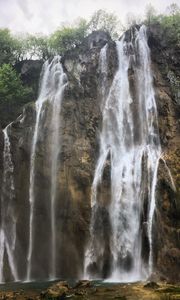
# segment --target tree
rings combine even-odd
[[[171,5],[167,7],[167,10],[170,16],[171,15],[173,16],[180,13],[180,7],[177,5],[179,4],[173,3]]]
[[[122,25],[116,15],[112,13],[108,13],[105,11],[101,9],[97,11],[92,15],[91,19],[88,24],[88,28],[89,32],[95,31],[98,30],[102,30],[108,32],[111,36],[113,38],[118,38],[118,37],[122,30]]]
[[[64,26],[52,34],[49,39],[49,46],[52,51],[55,55],[57,53],[62,54],[66,51],[70,50],[80,44],[85,36],[87,35],[87,23],[84,19],[80,19],[78,23],[74,26]]]
[[[0,29],[0,66],[5,63],[14,63],[17,59],[18,53],[19,48],[20,50],[20,44],[18,40],[14,37],[13,37],[8,29]]]
[[[31,95],[32,97],[32,89],[27,87],[24,87],[21,80],[19,76],[10,64],[3,64],[0,68],[0,108],[1,122],[2,126],[6,126],[8,122],[13,120],[17,115],[20,111],[22,107],[22,105],[32,100]]]
[[[152,4],[148,4],[146,7],[145,11],[145,15],[148,25],[150,25],[154,19],[156,15],[156,11],[154,7],[153,8]]]
[[[164,29],[166,33],[166,36],[169,42],[174,43],[180,45],[180,25],[179,27],[180,21],[180,9],[178,5],[176,4],[172,4],[167,8],[168,14],[169,15],[163,15],[161,18],[160,23],[161,25]]]
[[[50,50],[48,44],[48,39],[46,36],[40,35],[32,35],[28,34],[25,38],[21,40],[22,46],[22,52],[24,57],[25,55],[27,59],[41,59],[46,60],[50,55]]]
[[[141,19],[140,16],[137,16],[130,12],[128,14],[127,12],[126,19],[126,28],[125,28],[126,30],[130,28],[130,27],[141,23]]]

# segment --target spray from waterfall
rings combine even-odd
[[[102,114],[103,116],[102,131],[100,137],[100,152],[96,167],[92,188],[92,215],[90,229],[91,236],[85,258],[85,275],[92,269],[98,271],[93,273],[89,272],[89,277],[102,277],[102,273],[107,264],[106,261],[99,263],[99,255],[102,257],[105,251],[101,242],[99,245],[94,237],[96,219],[101,218],[97,214],[99,204],[98,195],[98,187],[101,183],[105,165],[109,159],[110,154],[111,172],[111,203],[108,209],[111,225],[111,234],[110,249],[111,255],[110,280],[115,281],[133,281],[143,279],[152,272],[153,260],[152,230],[155,207],[155,190],[156,186],[158,165],[161,152],[158,129],[157,116],[157,112],[150,65],[150,53],[147,42],[146,29],[144,25],[139,30],[131,31],[131,39],[128,41],[125,34],[116,44],[119,65],[108,94],[103,101],[104,105]],[[141,232],[142,222],[142,215],[146,193],[148,199],[147,208],[148,206],[147,220],[148,226],[147,233],[149,241],[149,255],[148,268],[142,259],[142,236]],[[130,75],[129,70],[134,73],[135,87],[134,93],[131,92],[132,87],[129,79]],[[107,59],[103,59],[105,49],[103,49],[100,55],[106,67],[101,67],[101,72],[107,68]],[[106,80],[104,79],[102,87],[102,99],[104,93]],[[144,182],[147,175],[148,192],[146,192]]]
[[[49,64],[49,61],[46,61],[43,67],[41,84],[39,97],[36,103],[36,118],[31,152],[30,173],[29,197],[30,207],[30,214],[29,237],[29,247],[27,259],[28,263],[27,268],[27,281],[31,280],[32,262],[32,253],[34,244],[33,243],[34,239],[33,235],[35,229],[33,225],[34,223],[34,207],[36,198],[35,191],[35,184],[36,158],[37,144],[40,132],[41,123],[43,120],[43,115],[45,111],[45,103],[49,102],[52,107],[52,118],[51,122],[52,130],[51,161],[51,225],[52,257],[51,270],[49,275],[52,279],[56,277],[55,269],[56,251],[56,245],[55,210],[56,187],[57,177],[57,161],[60,147],[59,142],[59,123],[61,103],[62,98],[64,89],[66,85],[67,79],[62,67],[61,62],[61,56],[55,56],[53,60]]]
[[[4,277],[3,273],[4,269],[4,256],[6,250],[10,270],[13,277],[14,281],[18,281],[18,276],[17,267],[15,261],[16,232],[16,223],[15,202],[14,204],[15,198],[14,171],[14,166],[12,161],[11,152],[11,146],[8,133],[8,130],[10,130],[11,124],[3,130],[4,136],[4,140],[3,163],[3,176],[2,185],[1,208],[1,217],[0,240],[0,282],[4,282]]]

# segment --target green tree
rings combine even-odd
[[[6,126],[7,124],[8,123],[17,117],[18,113],[20,113],[23,105],[31,100],[32,100],[32,89],[27,87],[23,86],[22,82],[19,76],[10,64],[3,64],[0,68],[0,108],[1,122],[2,126]]]
[[[160,23],[164,29],[166,34],[166,36],[169,42],[174,43],[180,45],[180,9],[178,5],[174,4],[172,4],[167,8],[168,12],[168,15],[162,15],[160,19]]]
[[[83,19],[82,19],[74,26],[64,26],[52,34],[49,39],[49,47],[54,54],[58,53],[62,54],[66,51],[70,50],[80,44],[85,36],[87,35],[87,22]]]
[[[37,35],[32,35],[28,34],[23,38],[21,38],[21,54],[24,60],[25,59],[41,59],[46,60],[50,55],[50,51],[48,43],[48,39],[46,36],[35,34]]]
[[[20,42],[14,37],[13,37],[8,29],[0,29],[0,66],[4,63],[15,63],[15,62],[18,58],[19,51],[20,47]]]
[[[180,45],[180,9],[178,5],[174,3],[173,3],[166,9],[167,13],[163,14],[157,15],[152,5],[148,5],[146,8],[146,16],[145,23],[149,25],[157,23],[162,27],[164,36],[166,37],[167,42],[174,44]]]

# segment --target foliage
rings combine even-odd
[[[1,123],[2,127],[4,127],[10,122],[14,120],[22,110],[22,105],[23,105],[31,100],[32,100],[32,92],[31,88],[24,87],[21,80],[19,76],[10,64],[3,64],[0,68],[0,107]]]
[[[12,36],[9,30],[7,29],[0,29],[0,66],[4,63],[14,63],[17,59],[18,53],[20,48],[20,44],[19,40]]]
[[[55,54],[58,53],[62,54],[66,51],[70,50],[75,47],[79,45],[85,37],[93,31],[99,30],[103,30],[109,33],[113,38],[117,38],[118,36],[118,32],[122,26],[121,26],[120,22],[117,17],[114,14],[105,12],[104,10],[99,10],[93,14],[89,22],[88,23],[85,19],[81,19],[73,26],[64,26],[59,29],[52,34],[49,39],[49,49],[52,51],[50,52]]]
[[[40,59],[47,60],[50,55],[49,51],[50,52],[48,43],[48,39],[46,36],[40,35],[32,35],[28,34],[23,38],[19,38],[21,46],[19,60],[26,59]]]
[[[160,17],[160,23],[162,26],[166,31],[166,35],[169,41],[172,42],[176,42],[180,44],[180,11],[176,11],[178,12],[169,15],[161,16]]]
[[[151,5],[153,4],[149,4],[146,6],[145,13],[145,17],[148,24],[149,25],[155,20],[157,13],[156,15],[156,11],[155,8]]]
[[[85,36],[87,35],[87,30],[88,26],[86,21],[83,19],[81,19],[76,26],[64,26],[52,34],[49,39],[49,47],[54,54],[58,53],[62,54],[66,51],[70,50],[80,44]]]
[[[93,14],[89,21],[82,18],[75,23],[68,25],[67,24],[62,26],[49,36],[46,36],[38,34],[30,34],[15,36],[7,29],[0,29],[0,109],[1,121],[4,117],[4,110],[6,113],[8,122],[14,118],[21,109],[23,104],[32,100],[33,96],[32,90],[24,86],[20,78],[12,67],[18,62],[25,59],[39,59],[45,60],[54,55],[59,54],[63,55],[67,51],[72,49],[81,44],[84,38],[93,31],[100,30],[108,32],[111,36],[114,39],[118,38],[122,31],[134,25],[142,23],[141,17],[135,16],[131,13],[127,14],[126,27],[125,29],[116,15],[100,9]],[[150,4],[146,7],[144,24],[145,23],[150,26],[157,23],[161,26],[163,34],[166,38],[167,43],[170,43],[175,46],[180,45],[180,9],[178,5],[173,2],[167,9],[165,14],[158,15],[152,5]],[[175,96],[176,101],[179,102],[180,97],[179,90],[180,82],[179,77],[170,71],[167,76],[170,81],[172,90]],[[4,125],[6,122],[4,119]]]
[[[122,29],[122,25],[116,15],[112,13],[108,13],[105,11],[101,9],[97,11],[92,15],[91,19],[88,24],[88,28],[89,32],[95,31],[98,30],[102,30],[108,32],[111,36],[113,38],[118,38],[119,34]]]
[[[180,45],[180,9],[178,5],[174,3],[173,3],[168,7],[167,8],[167,14],[164,14],[156,15],[155,9],[151,6],[153,5],[148,6],[146,12],[146,18],[145,23],[147,23],[149,25],[157,23],[159,23],[162,27],[166,36],[167,41],[172,43],[176,43]]]
[[[22,82],[19,76],[16,72],[12,67],[11,65],[7,64],[3,64],[0,68],[0,103],[5,102],[13,103],[17,101],[23,103],[21,102],[26,102],[26,100],[31,94],[31,89],[23,86]]]
[[[84,18],[73,24],[61,26],[61,27],[48,37],[49,36],[27,34],[26,36],[13,36],[8,29],[0,29],[0,66],[5,63],[15,64],[18,61],[25,59],[41,59],[45,60],[55,54],[64,54],[66,50],[70,50],[79,45],[85,37],[93,31],[100,30],[108,32],[113,39],[119,38],[121,32],[131,26],[143,22],[140,18],[131,13],[127,13],[126,28],[124,28],[115,14],[107,12],[101,9],[93,14],[89,22],[87,22]],[[146,8],[145,15],[145,24],[150,25],[156,23],[160,23],[166,34],[168,41],[180,43],[180,9],[178,5],[173,2],[167,9],[167,13],[162,15],[157,15],[157,14],[154,8],[150,3]]]

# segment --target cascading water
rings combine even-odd
[[[56,277],[56,232],[55,211],[55,204],[57,188],[57,181],[58,161],[58,157],[60,150],[60,138],[59,131],[60,119],[61,103],[63,96],[64,89],[66,85],[67,78],[65,72],[64,74],[62,66],[60,63],[57,70],[56,71],[56,77],[59,76],[58,80],[59,81],[54,83],[57,84],[57,92],[52,99],[53,110],[52,115],[52,138],[51,159],[52,159],[51,164],[51,221],[52,243],[52,266],[51,277],[54,278]]]
[[[14,210],[15,193],[14,178],[14,168],[11,155],[11,147],[9,138],[8,133],[9,128],[10,130],[11,123],[3,130],[4,136],[4,140],[3,163],[3,177],[2,186],[1,209],[1,217],[0,240],[0,282],[4,282],[4,256],[6,251],[8,259],[8,263],[13,280],[18,281],[18,274],[14,255],[16,243],[16,214]]]
[[[104,269],[107,265],[107,261],[100,260],[105,252],[105,247],[103,243],[98,241],[96,234],[96,224],[100,218],[98,212],[101,205],[98,198],[98,187],[101,183],[104,169],[109,156],[111,165],[111,197],[109,206],[106,206],[106,210],[109,215],[111,227],[110,239],[109,272],[110,280],[116,281],[133,281],[143,279],[152,272],[153,259],[152,246],[152,230],[153,218],[155,207],[155,192],[157,177],[158,164],[161,152],[158,131],[157,112],[154,92],[150,64],[150,52],[148,47],[145,26],[141,26],[141,28],[131,33],[131,39],[129,42],[124,34],[120,41],[116,42],[119,65],[107,97],[105,88],[107,64],[106,53],[106,48],[101,49],[101,71],[103,75],[102,86],[103,115],[103,119],[102,130],[100,138],[100,155],[96,166],[94,178],[92,186],[92,211],[91,226],[90,230],[91,236],[85,258],[85,271],[86,277],[89,271],[89,277],[103,277]],[[147,232],[149,243],[149,259],[147,269],[142,257],[142,216],[145,204],[147,205],[146,221],[148,225]],[[132,87],[129,80],[130,74],[129,70],[133,70],[135,85]],[[148,191],[145,190],[144,181],[147,179]],[[145,198],[149,200],[145,203]]]
[[[37,144],[40,133],[41,122],[43,122],[43,116],[45,112],[45,103],[49,103],[52,107],[52,117],[50,126],[52,131],[51,150],[51,159],[50,157],[51,165],[51,218],[51,247],[52,251],[51,256],[51,269],[49,273],[49,278],[55,278],[56,276],[55,264],[56,256],[56,236],[55,213],[56,187],[57,177],[58,155],[60,150],[59,139],[60,110],[63,93],[67,80],[66,74],[64,72],[60,61],[62,57],[56,56],[50,63],[46,61],[43,67],[42,81],[41,83],[40,94],[36,103],[36,119],[31,151],[30,174],[29,199],[30,203],[29,247],[27,261],[28,261],[27,270],[27,281],[31,280],[33,241],[34,237],[33,236],[34,230],[33,226],[34,222],[34,207],[36,198],[35,191],[35,186],[36,156]]]

